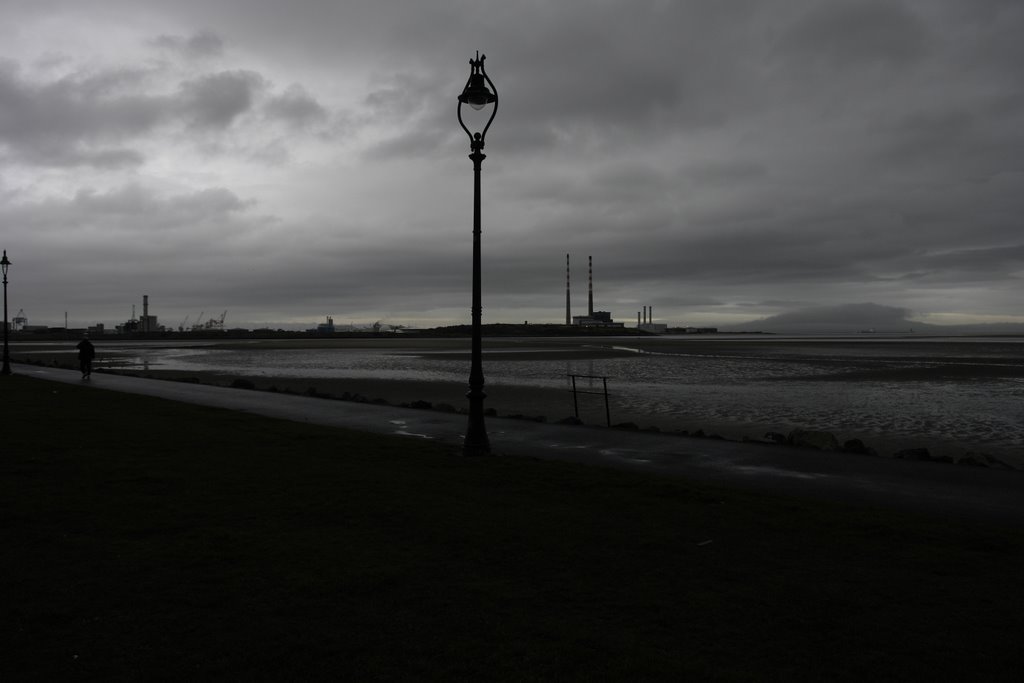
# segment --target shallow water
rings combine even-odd
[[[641,341],[625,338],[594,340],[488,340],[484,363],[487,385],[568,389],[568,374],[607,376],[613,415],[648,416],[654,423],[688,429],[706,426],[756,435],[795,427],[831,431],[844,438],[878,439],[943,448],[984,451],[1013,457],[1024,453],[1024,344],[1022,339],[725,339],[661,338]],[[468,374],[467,340],[456,340],[434,351],[396,345],[357,348],[212,348],[206,343],[173,348],[153,343],[102,344],[99,364],[134,370],[173,370],[263,377],[358,378],[464,383]],[[578,388],[600,390],[602,381],[580,379]],[[600,397],[581,398],[588,407],[600,404]]]

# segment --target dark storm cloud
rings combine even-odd
[[[930,255],[922,259],[922,267],[947,274],[954,270],[962,278],[988,280],[998,278],[1013,278],[1024,284],[1024,279],[1020,275],[1024,270],[1024,239],[1018,244],[988,248],[972,248],[949,251]]]
[[[36,139],[47,136],[99,137],[138,133],[147,129],[160,119],[163,102],[156,98],[139,97],[127,92],[145,78],[145,72],[129,69],[119,69],[97,74],[72,75],[47,83],[32,83],[21,78],[17,65],[10,62],[1,62],[0,68],[0,135],[12,143],[19,138]]]
[[[1023,266],[1015,246],[1020,244],[1018,215],[1001,202],[1003,214],[989,218],[984,212],[957,210],[966,200],[961,196],[943,205],[940,187],[926,200],[937,205],[932,217],[918,216],[915,229],[897,207],[880,206],[877,199],[847,202],[828,211],[779,206],[773,209],[741,205],[716,208],[704,216],[690,212],[684,217],[675,216],[646,196],[630,203],[636,209],[623,220],[608,211],[588,220],[568,213],[554,232],[566,235],[566,245],[586,244],[588,251],[602,255],[606,280],[622,286],[668,276],[681,284],[714,283],[780,285],[788,283],[864,283],[922,275],[951,284],[987,278],[995,282]],[[1005,245],[1000,249],[974,251],[965,246],[990,241]],[[990,202],[980,190],[966,204],[983,205]],[[590,204],[598,201],[600,192],[589,194]],[[628,239],[629,245],[622,249],[623,238]],[[970,257],[970,270],[963,261]],[[558,188],[560,194],[573,189]],[[982,267],[991,258],[990,268]]]
[[[880,156],[883,163],[913,163],[921,159],[926,163],[934,161],[936,156],[945,156],[948,152],[960,150],[978,132],[976,128],[981,122],[981,118],[966,110],[927,111],[923,110],[905,114],[891,122],[883,121],[877,130],[878,134],[888,141]]]
[[[284,121],[295,127],[302,127],[310,124],[324,122],[328,117],[328,111],[299,84],[292,84],[280,95],[271,97],[264,106],[265,113],[270,117]]]
[[[811,4],[782,34],[778,47],[790,60],[832,72],[869,66],[897,66],[922,59],[929,47],[929,36],[924,22],[903,3],[895,0],[840,0],[831,2]]]
[[[153,240],[164,241],[169,231],[186,231],[197,238],[212,225],[225,230],[238,214],[251,208],[253,203],[242,199],[225,188],[213,188],[185,194],[164,197],[153,191],[138,185],[129,185],[104,192],[88,189],[79,190],[71,198],[49,198],[41,201],[13,204],[4,212],[8,220],[31,227],[33,237],[45,238],[49,235],[63,239],[63,230],[69,227],[84,230],[66,242],[69,249],[96,242],[96,238],[112,239],[132,234],[138,235],[138,241],[121,243],[117,248],[144,249],[154,244]],[[113,247],[112,243],[103,241],[97,248],[107,249]]]
[[[437,153],[444,143],[450,142],[455,134],[449,133],[443,137],[424,136],[418,133],[411,133],[404,135],[390,138],[368,148],[363,154],[363,158],[381,161],[390,160],[401,160],[413,157],[425,158]]]
[[[224,49],[224,45],[221,37],[212,31],[204,30],[195,33],[188,37],[168,35],[161,35],[153,41],[154,45],[161,48],[168,49],[190,58],[201,58],[222,56]]]
[[[117,169],[138,166],[146,162],[146,153],[134,145],[157,133],[169,136],[182,125],[207,134],[228,128],[259,106],[267,117],[298,129],[329,120],[330,114],[301,84],[293,84],[280,93],[275,93],[265,78],[252,70],[227,70],[199,75],[179,82],[176,86],[164,85],[166,74],[161,66],[76,70],[54,79],[42,80],[25,72],[11,59],[0,62],[0,150],[20,163],[57,167],[91,166],[102,169]]]
[[[252,205],[251,201],[244,201],[231,191],[223,188],[211,188],[187,194],[163,198],[137,185],[132,185],[106,193],[92,191],[79,191],[68,205],[69,210],[88,219],[103,222],[113,219],[118,221],[127,220],[132,221],[144,216],[157,216],[162,223],[148,226],[153,229],[190,226],[222,218],[234,212],[242,211]]]
[[[956,171],[969,178],[981,180],[1000,173],[1015,171],[1020,168],[1020,160],[1024,154],[1024,141],[1018,140],[1012,130],[1022,118],[1020,110],[997,114],[991,111],[993,104],[987,97],[948,107],[938,111],[923,108],[903,113],[893,117],[882,117],[871,125],[871,133],[878,136],[868,142],[871,153],[867,161],[883,168],[903,169],[904,173],[912,172],[925,176]]]
[[[659,136],[690,128],[698,129],[721,127],[747,95],[729,85],[745,64],[743,42],[750,37],[750,29],[740,20],[746,11],[757,14],[756,3],[741,2],[701,6],[688,12],[671,2],[533,4],[525,14],[513,7],[465,13],[446,27],[428,5],[417,4],[398,16],[391,30],[403,37],[401,53],[409,56],[410,63],[431,65],[413,77],[400,73],[398,87],[373,93],[370,104],[387,104],[390,110],[418,111],[416,131],[422,136],[448,140],[455,108],[455,98],[462,86],[450,69],[439,71],[438,64],[451,62],[452,51],[443,37],[449,33],[478,34],[486,41],[487,68],[502,100],[500,122],[492,134],[507,155],[530,154],[560,148],[584,153],[592,149],[613,149],[620,141],[656,146]],[[726,31],[739,49],[711,55],[705,53],[716,30]],[[415,154],[434,149],[397,138],[392,148]],[[472,44],[461,54],[474,57]],[[421,26],[436,26],[438,31],[421,30]],[[508,21],[508,14],[520,14],[515,21]],[[519,29],[526,18],[530,30]]]
[[[702,162],[688,165],[680,171],[681,177],[696,187],[715,186],[733,186],[737,183],[747,183],[761,179],[768,175],[768,171],[763,164],[746,161],[720,161]]]
[[[183,83],[180,90],[181,109],[189,124],[199,128],[224,128],[230,125],[241,115],[251,109],[255,98],[266,86],[264,79],[257,73],[250,71],[226,71],[200,77]]]
[[[714,99],[729,89],[727,76],[735,70],[744,50],[728,50],[714,55],[703,53],[713,33],[722,29],[738,49],[749,34],[744,22],[738,21],[747,11],[756,13],[755,5],[747,2],[707,4],[686,9],[678,3],[638,2],[573,5],[555,4],[534,7],[531,32],[498,31],[493,68],[508,71],[507,56],[516,55],[516,68],[508,76],[505,87],[523,101],[522,108],[557,128],[581,124],[623,126],[643,126],[646,133],[658,132],[649,126],[701,124],[722,118]]]
[[[22,161],[29,161],[43,166],[64,167],[73,167],[86,166],[104,170],[115,170],[139,166],[145,161],[144,155],[136,150],[126,149],[106,149],[96,150],[84,149],[78,145],[71,147],[60,144],[43,144],[35,145],[31,159],[23,156],[17,160]]]
[[[140,162],[141,156],[138,152],[111,145],[149,130],[163,118],[166,107],[164,99],[125,93],[145,77],[144,73],[131,69],[116,70],[97,75],[70,76],[48,83],[30,83],[20,77],[17,66],[9,62],[0,63],[0,139],[19,161],[44,164],[95,165],[113,167]]]
[[[374,83],[364,100],[367,112],[365,121],[381,125],[388,131],[399,131],[390,134],[365,152],[366,157],[380,160],[436,157],[443,152],[461,132],[452,122],[456,109],[456,98],[462,88],[449,86],[447,90],[436,81],[436,76],[400,72]],[[439,93],[451,94],[447,98]]]

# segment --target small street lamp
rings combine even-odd
[[[490,454],[490,446],[484,422],[483,403],[485,397],[482,364],[482,342],[481,320],[482,314],[481,287],[481,165],[486,156],[482,152],[485,142],[485,136],[496,114],[498,99],[496,88],[484,69],[485,56],[480,56],[478,51],[476,59],[470,59],[471,72],[463,91],[458,97],[457,114],[459,123],[469,137],[471,146],[470,158],[474,167],[474,195],[472,313],[472,336],[471,369],[467,397],[469,401],[469,420],[462,453],[469,456]],[[489,105],[493,105],[489,118],[481,131],[471,132],[463,119],[463,104],[479,111]]]
[[[10,375],[11,371],[9,359],[9,338],[8,315],[7,288],[8,281],[7,277],[9,267],[11,264],[4,249],[0,265],[2,269],[3,281],[2,279],[3,289],[4,308],[3,327],[3,363],[0,375]]]

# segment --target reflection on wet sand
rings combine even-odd
[[[924,445],[936,452],[974,450],[1013,456],[1024,449],[1024,339],[768,339],[763,337],[698,339],[696,338],[486,339],[485,346],[486,405],[504,414],[517,413],[557,420],[573,413],[568,374],[609,376],[612,420],[669,430],[702,430],[733,438],[760,438],[767,431],[785,432],[792,427],[833,432],[841,438],[856,438],[892,449]],[[248,378],[260,387],[303,392],[310,388],[337,395],[348,392],[398,403],[418,400],[463,405],[468,367],[468,339],[427,340],[391,338],[350,340],[241,341],[216,344],[100,343],[97,367],[150,374],[204,377],[225,383],[236,377]],[[603,424],[603,401],[580,402],[585,423]],[[14,359],[63,350],[24,346],[15,348]]]

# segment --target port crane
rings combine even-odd
[[[206,329],[223,329],[223,327],[227,312],[225,309],[218,318],[211,318],[207,321],[206,325]]]
[[[226,310],[218,317],[211,317],[207,319],[205,323],[201,322],[202,318],[206,311],[203,311],[192,326],[192,331],[209,330],[222,330],[226,318],[227,310]]]

